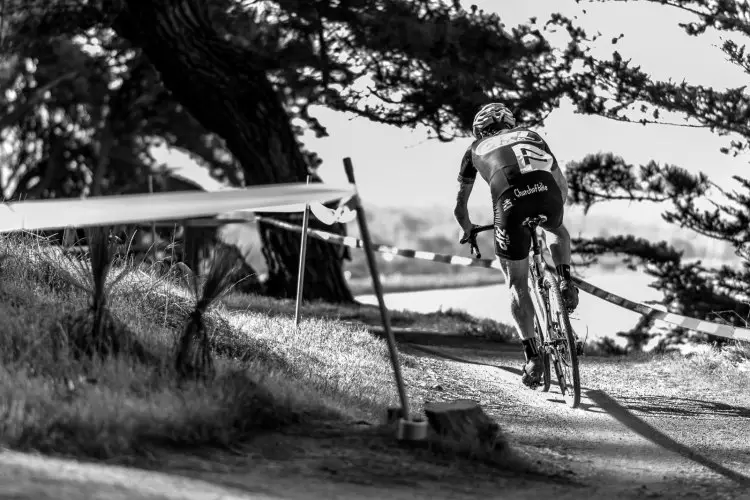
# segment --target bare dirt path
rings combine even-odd
[[[750,498],[750,420],[750,395],[718,390],[714,383],[698,380],[682,380],[659,367],[607,358],[583,357],[581,370],[584,395],[580,409],[568,408],[557,386],[553,385],[549,393],[524,390],[520,382],[521,355],[517,346],[507,346],[504,350],[488,344],[470,349],[454,347],[414,347],[415,352],[424,352],[423,363],[436,368],[426,370],[422,399],[449,399],[467,397],[480,401],[485,410],[504,426],[516,446],[537,448],[568,464],[577,478],[588,484],[607,484],[614,488],[640,489],[654,496]],[[452,364],[453,371],[440,370],[435,355]]]
[[[750,499],[750,395],[717,390],[715,382],[679,379],[665,368],[609,359],[583,358],[582,375],[587,391],[580,409],[568,409],[555,385],[548,394],[527,390],[520,383],[521,356],[517,347],[491,343],[469,347],[403,345],[420,366],[420,379],[407,381],[414,406],[419,407],[426,400],[475,399],[500,423],[516,453],[538,469],[529,472],[432,457],[428,451],[416,451],[397,447],[390,434],[362,424],[359,429],[337,428],[311,434],[304,431],[260,436],[238,453],[215,452],[175,452],[159,457],[157,471],[79,462],[12,452],[0,452],[0,498],[29,499],[192,499],[415,498],[512,498],[516,500],[603,498],[689,498]]]

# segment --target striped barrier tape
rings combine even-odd
[[[688,329],[726,338],[746,341],[750,341],[750,329],[696,319],[674,313],[662,311],[627,299],[606,291],[577,277],[573,277],[574,283],[582,290],[596,297],[618,306],[657,320]],[[479,267],[501,269],[496,259],[478,259],[467,257],[454,256],[400,248],[374,243],[373,250],[383,253],[468,267]],[[353,248],[363,248],[363,242],[357,238],[339,235],[315,229],[308,229],[309,235],[330,243],[343,245]],[[266,217],[258,217],[258,220],[280,228],[301,233],[303,227]]]
[[[579,278],[573,276],[573,281],[581,290],[608,302],[651,318],[669,323],[676,326],[717,336],[739,340],[750,341],[750,329],[692,318],[678,314],[659,310],[624,298],[601,289]]]
[[[373,250],[382,253],[407,257],[416,259],[425,260],[469,267],[480,267],[500,269],[499,263],[495,260],[491,259],[477,259],[468,257],[456,256],[416,250],[404,249],[382,244],[373,244]],[[352,237],[339,235],[315,229],[308,228],[309,235],[330,243],[343,245],[352,248],[364,248],[364,244],[362,240]],[[280,228],[301,233],[303,228],[297,225],[258,215],[257,220]]]

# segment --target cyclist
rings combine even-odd
[[[563,222],[564,207],[568,189],[566,179],[549,147],[539,134],[524,127],[518,127],[511,111],[501,103],[491,103],[482,107],[473,120],[472,132],[475,139],[466,151],[460,164],[459,185],[454,214],[464,233],[459,243],[469,243],[471,229],[476,226],[470,221],[467,203],[478,171],[489,185],[494,209],[495,241],[495,253],[499,260],[511,293],[511,315],[522,341],[526,362],[523,368],[522,382],[531,388],[540,383],[543,370],[542,361],[534,341],[533,306],[528,286],[529,258],[531,235],[521,222],[527,217],[542,214],[548,218],[542,225],[561,282],[560,287],[563,300],[571,312],[578,304],[578,291],[570,279],[570,236]]]

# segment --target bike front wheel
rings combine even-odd
[[[543,373],[542,384],[538,389],[542,392],[548,392],[551,384],[551,376],[550,357],[544,346],[545,338],[544,332],[538,319],[537,313],[534,316],[534,325],[537,342],[537,346],[539,353],[542,357],[543,363]]]
[[[542,383],[537,389],[543,392],[548,392],[551,384],[551,377],[550,356],[545,346],[548,335],[546,332],[546,312],[544,302],[536,284],[536,274],[532,271],[529,276],[529,288],[532,293],[532,301],[534,308],[534,328],[538,352],[542,356],[543,364],[543,372]]]
[[[581,388],[576,338],[570,323],[569,316],[560,292],[558,280],[549,271],[545,271],[544,282],[548,292],[551,322],[547,330],[549,338],[545,339],[549,345],[559,384],[562,394],[570,407],[575,408],[579,406],[581,398]]]

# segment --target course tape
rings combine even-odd
[[[335,187],[324,184],[287,183],[211,192],[176,192],[97,197],[82,199],[35,200],[0,204],[0,232],[23,230],[34,230],[136,223],[169,219],[184,219],[236,212],[304,211],[307,203],[336,201],[354,194],[354,187],[351,183],[345,187]]]
[[[342,199],[336,209],[330,209],[319,203],[311,203],[309,206],[310,210],[317,219],[327,225],[331,225],[335,223],[347,223],[353,221],[356,217],[356,194],[347,199]]]
[[[373,250],[382,253],[402,256],[406,257],[469,267],[480,267],[500,269],[500,267],[496,260],[486,259],[476,259],[468,257],[456,256],[406,249],[402,249],[388,245],[378,244],[373,244]],[[308,233],[312,236],[330,243],[339,244],[352,248],[364,248],[364,244],[362,240],[352,237],[339,235],[315,229],[308,228]],[[284,229],[302,233],[302,227],[297,225],[288,223],[267,217],[258,216],[256,220]]]
[[[662,311],[624,298],[602,289],[577,277],[573,277],[574,283],[582,290],[596,297],[631,311],[684,328],[730,339],[750,341],[750,329],[696,319],[673,313]],[[501,269],[496,259],[480,259],[432,253],[394,247],[386,245],[374,244],[372,249],[382,253],[469,267],[479,267]],[[363,241],[353,237],[346,237],[315,229],[307,229],[310,235],[330,243],[339,244],[353,248],[363,248]],[[258,220],[280,228],[301,233],[303,227],[266,217],[258,217]]]
[[[601,289],[577,277],[573,277],[574,283],[582,290],[601,299],[624,308],[641,314],[650,318],[663,321],[684,328],[726,338],[750,341],[750,329],[696,319],[673,313],[658,310],[642,304],[634,302]]]

